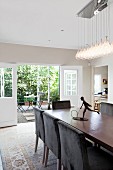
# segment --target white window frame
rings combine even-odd
[[[67,96],[72,96],[77,95],[78,91],[78,90],[77,87],[78,89],[77,83],[78,85],[78,77],[77,70],[64,70],[64,95]],[[73,82],[75,80],[74,86],[75,84],[75,90],[73,90]],[[72,78],[72,77],[75,73],[75,76],[76,74],[75,79]],[[69,87],[67,86],[70,86],[70,90],[66,89]],[[70,81],[70,83],[69,85],[67,81]],[[69,76],[70,74],[70,78],[66,78]],[[69,91],[70,93],[71,94],[68,93]]]
[[[1,82],[1,87],[0,91],[1,89],[1,94],[0,98],[8,98],[6,97],[10,98],[8,96],[4,96],[5,92],[4,94],[5,89],[4,84],[4,69],[7,69],[5,68],[0,68],[1,80],[0,84]],[[12,71],[12,82],[13,80],[13,69],[11,67]],[[13,81],[12,83],[12,96],[13,94]],[[7,68],[9,68],[8,66]],[[10,97],[12,97],[11,95]]]

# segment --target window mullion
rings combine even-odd
[[[71,74],[71,96],[72,94],[72,72]]]
[[[1,68],[1,97],[4,97],[4,70],[5,69]]]

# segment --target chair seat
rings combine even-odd
[[[91,148],[87,148],[88,153],[89,165],[91,170],[107,170],[105,169],[109,170],[113,170],[113,157],[109,154],[101,149],[99,149],[95,147],[89,147]]]
[[[66,100],[62,101],[53,101],[52,104],[52,108],[53,110],[60,109],[67,109],[71,108],[71,105],[70,100]]]

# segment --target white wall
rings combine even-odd
[[[87,61],[85,61],[75,60],[75,58],[76,50],[62,49],[53,48],[43,47],[34,46],[22,45],[4,43],[0,43],[0,62],[7,62],[24,63],[29,63],[46,64],[64,65],[81,65],[85,66],[87,65]]]
[[[92,67],[99,66],[106,66],[107,64],[108,68],[108,100],[109,102],[113,102],[113,89],[112,91],[113,87],[113,63],[112,65],[113,61],[113,55],[109,55],[111,56],[105,56],[107,57],[99,58],[94,60],[93,59],[91,63]]]
[[[92,84],[91,79],[92,73],[91,66],[86,66],[88,67],[83,67],[83,92],[82,96],[84,96],[85,100],[89,103],[91,103],[91,82]]]

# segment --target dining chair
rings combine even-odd
[[[33,104],[36,108],[37,105],[38,108],[42,109],[42,106],[43,100],[38,99],[37,95],[34,99]]]
[[[53,110],[62,109],[70,109],[71,108],[71,104],[70,100],[65,100],[61,101],[53,101],[52,104],[52,108]],[[87,141],[87,147],[89,147],[93,145],[92,141],[88,140]]]
[[[113,104],[112,103],[102,102],[101,103],[101,107],[100,112],[103,114],[113,116]]]
[[[60,139],[58,125],[57,123],[59,119],[57,119],[50,115],[45,112],[43,112],[44,125],[45,129],[45,138],[46,150],[45,157],[45,161],[44,165],[47,166],[47,165],[49,150],[50,149],[54,154],[57,158],[57,170],[60,170],[61,168],[61,154]]]
[[[113,156],[112,156],[106,152],[96,147],[86,147],[86,142],[84,134],[80,131],[64,122],[60,121],[59,120],[58,124],[60,136],[61,148],[61,154],[62,170],[66,169],[71,170],[113,170]]]
[[[33,110],[34,108],[35,118],[35,128],[36,138],[35,149],[35,153],[37,150],[39,138],[44,142],[44,147],[43,158],[42,163],[44,163],[45,153],[45,133],[44,126],[43,115],[42,115],[44,111],[38,108],[34,107]]]
[[[52,104],[52,108],[53,110],[60,109],[67,109],[71,108],[71,105],[70,100],[66,100],[62,101],[53,101]]]
[[[37,102],[37,96],[35,96],[33,102],[33,104],[36,108]]]

